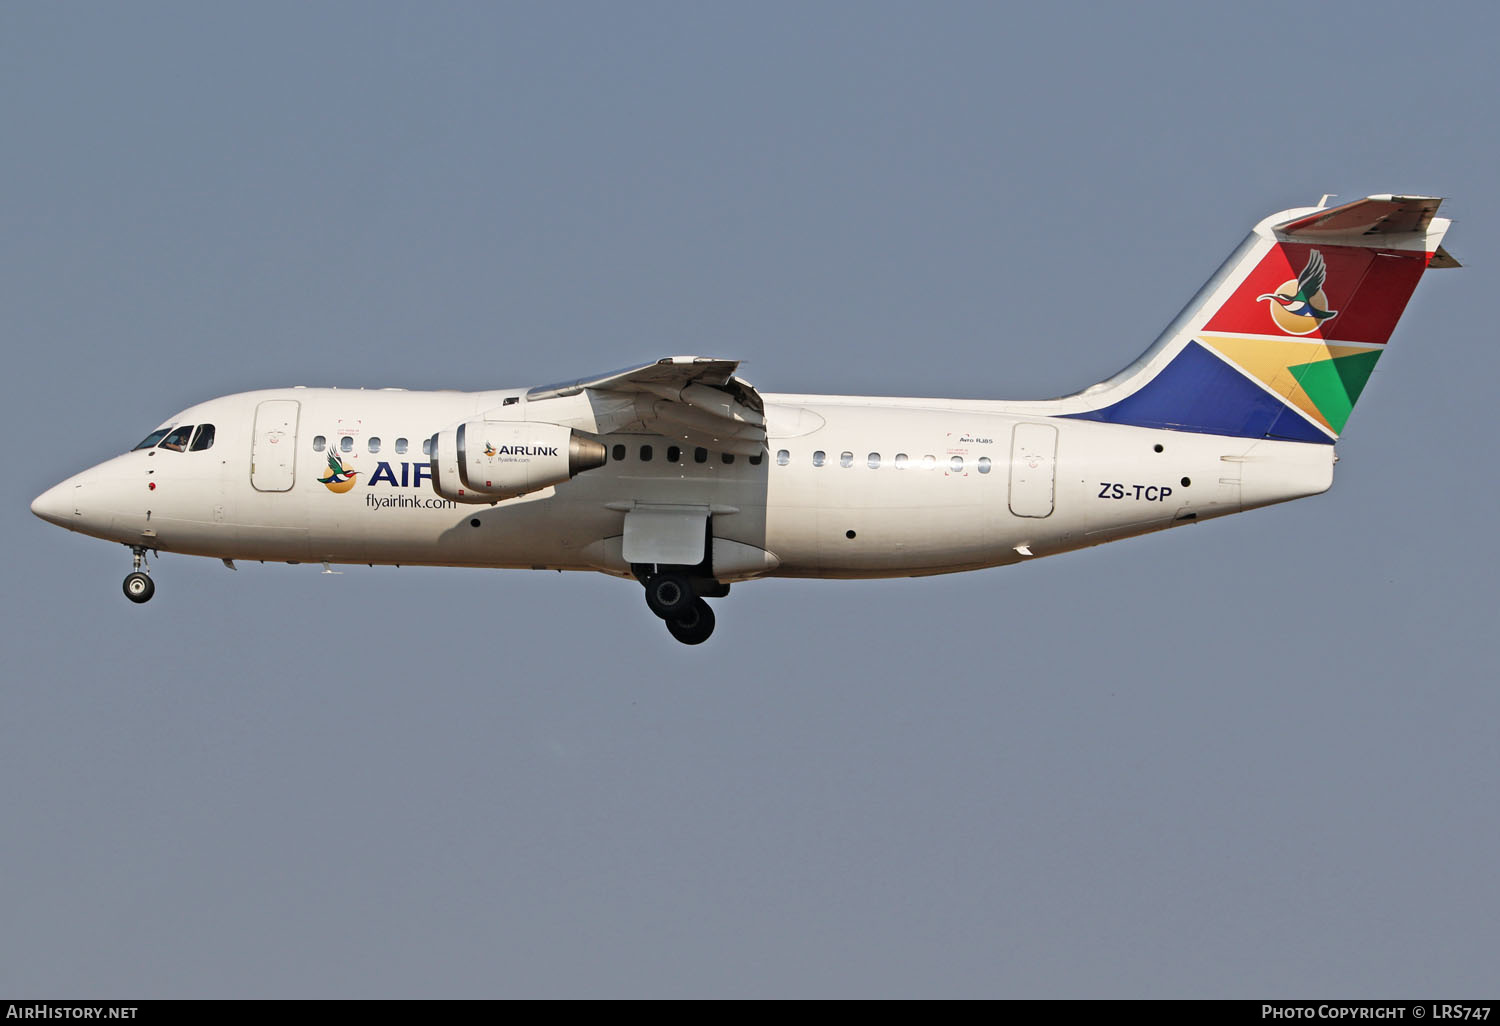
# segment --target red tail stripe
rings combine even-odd
[[[1284,243],[1273,247],[1209,321],[1205,331],[1244,334],[1282,334],[1261,295],[1277,291],[1284,283],[1296,279],[1307,265],[1312,249],[1320,251],[1328,272],[1323,289],[1329,309],[1338,313],[1303,338],[1337,341],[1386,344],[1432,254],[1415,251],[1398,251],[1357,247]]]

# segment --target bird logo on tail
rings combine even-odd
[[[1256,301],[1268,301],[1272,319],[1281,330],[1294,335],[1307,335],[1317,330],[1322,323],[1336,316],[1338,311],[1330,311],[1323,289],[1327,274],[1325,262],[1319,250],[1311,250],[1306,266],[1295,280],[1289,280],[1281,284],[1275,292],[1261,295]]]

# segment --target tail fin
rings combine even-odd
[[[1286,211],[1263,220],[1143,357],[1116,377],[1063,401],[1088,407],[1061,415],[1113,423],[1238,436],[1330,443],[1337,439],[1425,268],[1459,266],[1440,246],[1451,221],[1434,217],[1440,198],[1372,196],[1336,207]]]

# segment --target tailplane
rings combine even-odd
[[[1338,437],[1425,269],[1459,266],[1440,245],[1451,221],[1435,217],[1440,198],[1374,195],[1334,208],[1308,208],[1282,212],[1261,222],[1148,351],[1126,371],[1063,402],[1087,407],[1059,415],[1112,423],[1247,437],[1333,443]]]

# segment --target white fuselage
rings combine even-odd
[[[1334,446],[1129,427],[1046,415],[1049,404],[764,394],[768,451],[759,458],[708,451],[669,436],[601,432],[584,399],[527,403],[524,392],[412,392],[297,388],[232,395],[189,408],[168,424],[214,424],[214,444],[203,451],[134,450],[64,481],[36,501],[38,514],[73,530],[143,548],[228,559],[563,569],[629,574],[620,546],[624,517],[638,506],[707,509],[715,553],[716,576],[725,581],[763,576],[880,577],[943,573],[1011,563],[1322,492],[1331,485]],[[499,503],[457,504],[434,493],[423,442],[439,430],[499,408],[508,398],[513,407],[536,406],[533,417],[595,432],[610,453],[607,463],[561,484]],[[294,402],[291,431],[256,439],[256,412],[268,399]],[[329,446],[353,473],[353,486],[337,493],[324,484]],[[252,470],[252,445],[280,459],[285,480],[268,481],[265,466]]]

